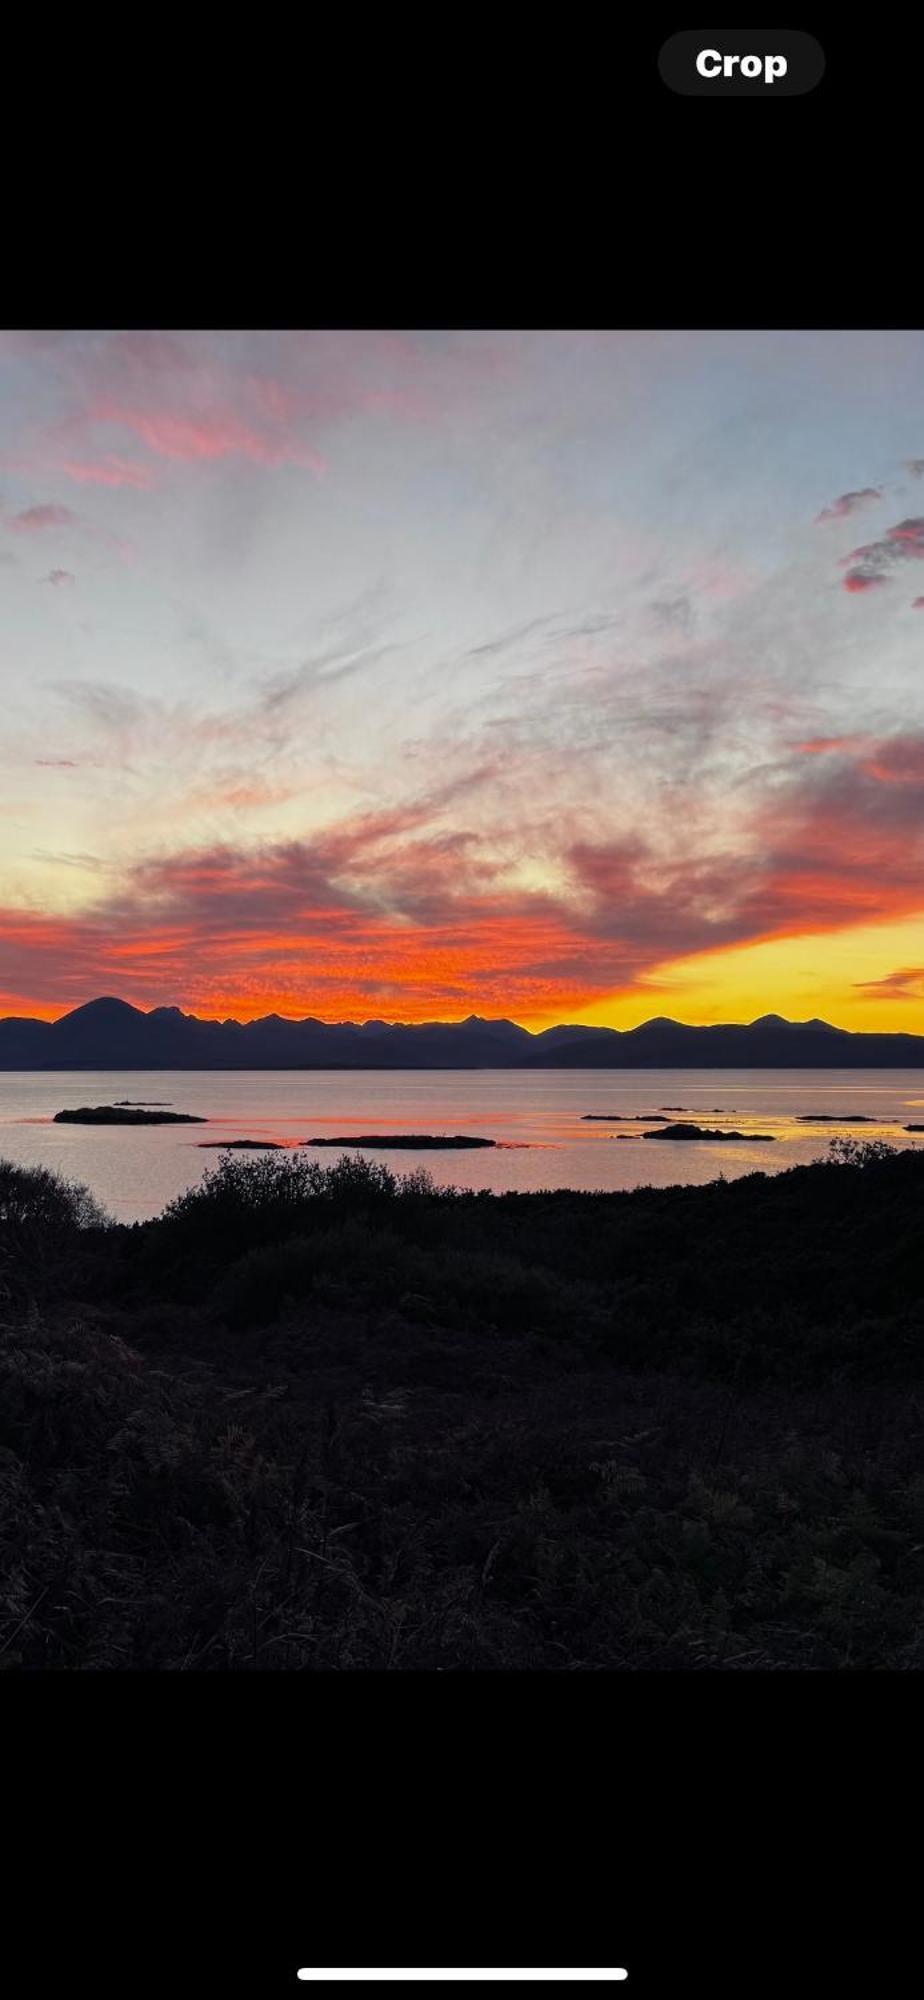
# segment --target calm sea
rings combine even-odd
[[[218,1152],[200,1150],[200,1141],[263,1137],[292,1146],[307,1137],[372,1132],[467,1133],[499,1141],[497,1149],[472,1152],[376,1152],[399,1172],[424,1164],[439,1183],[501,1191],[564,1187],[612,1190],[737,1177],[758,1170],[773,1172],[821,1158],[837,1133],[913,1146],[922,1142],[901,1130],[906,1123],[924,1123],[924,1071],[669,1071],[216,1072],[0,1072],[0,1157],[46,1166],[87,1184],[108,1212],[124,1222],[151,1217],[219,1160]],[[151,1099],[209,1118],[208,1127],[96,1128],[53,1124],[57,1109]],[[584,1113],[656,1113],[667,1106],[701,1124],[743,1132],[740,1143],[647,1142],[626,1126],[584,1123]],[[799,1116],[814,1113],[840,1120],[860,1113],[868,1124],[802,1125]],[[339,1154],[327,1148],[311,1156],[331,1163]],[[774,1134],[772,1144],[747,1135]]]

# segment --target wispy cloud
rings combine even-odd
[[[140,490],[149,489],[155,484],[156,474],[152,467],[110,453],[93,460],[62,459],[60,469],[69,479],[79,484],[118,488],[125,487]]]
[[[324,436],[359,417],[390,423],[428,424],[506,366],[503,343],[459,335],[440,342],[424,336],[372,331],[348,337],[316,331],[243,334],[129,332],[13,342],[11,352],[40,358],[54,375],[67,409],[55,422],[32,430],[6,464],[56,473],[79,484],[143,490],[158,484],[163,469],[239,461],[269,470],[290,466],[323,476],[330,462]]]
[[[143,722],[148,712],[149,704],[143,696],[133,689],[108,682],[75,679],[51,682],[51,689],[67,704],[78,711],[103,730],[123,734]]]
[[[348,650],[334,646],[286,670],[262,677],[258,684],[260,705],[269,714],[289,707],[302,697],[320,688],[353,676],[375,665],[398,649],[393,643]]]
[[[924,999],[924,965],[898,969],[879,979],[855,982],[859,989],[878,998],[919,1001]]]
[[[101,873],[106,871],[108,864],[98,856],[81,852],[51,851],[43,849],[34,849],[32,858],[56,867],[63,866],[93,873]]]
[[[467,657],[474,658],[495,656],[512,648],[528,636],[540,630],[547,630],[557,614],[551,613],[515,625],[485,641],[469,648]],[[600,629],[598,625],[592,629]]]

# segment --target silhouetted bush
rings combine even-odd
[[[24,1168],[0,1159],[0,1302],[44,1299],[68,1289],[77,1279],[87,1232],[107,1233],[110,1221],[88,1189],[42,1168]]]
[[[42,1167],[24,1168],[0,1159],[0,1228],[7,1230],[35,1229],[49,1232],[102,1227],[108,1222],[105,1213],[86,1187],[67,1180]]]
[[[858,1140],[851,1137],[838,1137],[829,1140],[829,1151],[830,1161],[835,1164],[859,1167],[868,1167],[896,1157],[898,1149],[886,1140]]]
[[[332,1207],[357,1213],[379,1210],[399,1198],[418,1201],[437,1191],[425,1171],[398,1177],[385,1164],[350,1155],[328,1166],[297,1151],[251,1160],[224,1153],[215,1167],[208,1168],[201,1182],[169,1204],[158,1227],[161,1237],[194,1240],[198,1246],[238,1249],[281,1239],[311,1223],[320,1224]]]

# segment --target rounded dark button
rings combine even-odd
[[[815,37],[803,31],[764,29],[707,29],[682,31],[670,37],[661,48],[658,60],[661,78],[670,90],[686,96],[737,97],[788,97],[804,94],[817,86],[825,71],[825,54]]]

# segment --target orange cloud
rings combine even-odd
[[[919,1001],[924,1000],[924,966],[897,969],[881,979],[857,982],[861,989],[875,998],[904,1000],[909,999]]]
[[[248,1016],[273,1009],[365,1018],[372,1011],[416,1020],[488,1010],[528,1019],[568,1012],[637,990],[663,965],[767,941],[840,931],[912,916],[924,908],[924,736],[905,733],[884,740],[822,738],[833,754],[798,758],[787,777],[762,793],[734,847],[718,853],[657,852],[643,829],[618,839],[576,839],[559,826],[553,894],[513,889],[502,857],[473,827],[435,827],[439,797],[355,816],[315,836],[246,849],[226,845],[146,859],[131,870],[120,890],[80,914],[51,918],[15,911],[0,913],[5,1005],[61,1006],[100,991],[117,991],[143,1005],[180,995],[187,1004]]]
[[[473,992],[488,1011],[536,1014],[574,1009],[588,989],[583,961],[575,956],[575,938],[550,914],[518,917],[488,904],[468,906],[464,922],[417,931],[401,923],[332,907],[304,909],[296,928],[260,928],[255,920],[245,929],[223,930],[215,917],[207,934],[197,924],[162,921],[143,930],[79,920],[0,916],[0,940],[4,968],[3,1011],[54,1014],[105,987],[143,1005],[157,1004],[165,995],[180,993],[193,1009],[250,1018],[271,1011],[300,1014],[317,1011],[330,1018],[365,1017],[384,1011],[410,1021],[469,1012]],[[571,959],[571,977],[542,970],[544,960]],[[140,911],[133,920],[139,927],[146,922]]]

